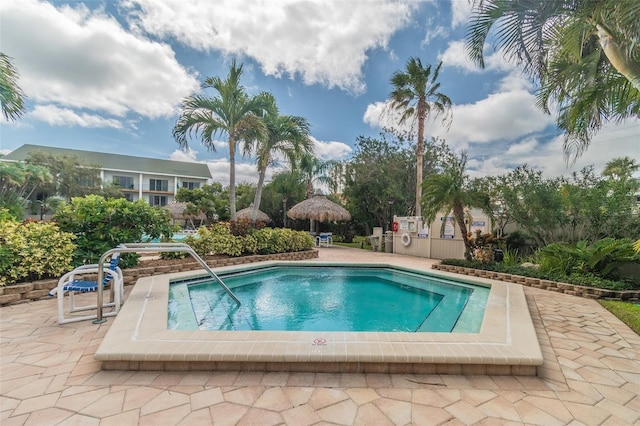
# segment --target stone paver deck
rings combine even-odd
[[[351,425],[527,424],[538,425],[640,425],[640,337],[594,301],[532,288],[524,288],[545,360],[536,377],[393,374],[349,374],[262,372],[193,372],[103,371],[93,355],[113,320],[97,326],[88,321],[60,326],[56,321],[56,300],[45,300],[0,308],[0,425],[197,425],[201,424],[258,425],[282,424],[299,425],[328,424]],[[432,260],[334,247],[320,249],[320,261],[401,263],[407,266],[429,268]]]

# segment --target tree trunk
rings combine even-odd
[[[418,131],[416,151],[416,193],[415,216],[421,217],[421,203],[422,193],[423,171],[424,136],[425,107],[424,105],[425,101],[423,98],[418,101]]]
[[[235,179],[235,139],[233,133],[229,133],[229,145],[230,167],[229,195],[230,209],[230,221],[235,223],[236,219],[236,202]]]
[[[260,205],[262,192],[263,187],[266,173],[266,167],[262,168],[261,166],[259,173],[259,179],[257,184],[255,196],[254,195],[253,209],[251,215],[251,225],[255,226]]]
[[[619,72],[638,90],[640,90],[640,66],[624,54],[615,38],[608,30],[605,26],[599,23],[596,26],[600,44],[602,47],[605,54],[614,68]]]
[[[472,256],[471,249],[467,233],[467,229],[464,216],[464,206],[459,203],[454,203],[453,208],[453,213],[461,233],[465,248],[464,256],[467,261],[472,261]]]

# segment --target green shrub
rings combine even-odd
[[[73,242],[74,234],[62,232],[55,223],[31,222],[20,223],[13,221],[0,221],[0,286],[20,281],[41,279],[51,277],[59,277],[72,268],[72,257],[76,247]]]
[[[640,256],[633,250],[632,241],[627,239],[617,240],[610,238],[606,238],[589,245],[584,240],[574,244],[559,243],[547,245],[537,253],[541,270],[551,273],[563,275],[586,274],[614,280],[619,279],[617,272],[620,265],[629,262],[639,262]]]
[[[371,242],[369,236],[354,236],[353,239],[353,243],[360,246],[362,248],[371,246]]]
[[[242,237],[234,236],[231,232],[229,223],[224,222],[220,222],[211,226],[211,228],[201,227],[198,231],[198,238],[191,236],[186,237],[183,242],[191,246],[198,255],[202,257],[209,255],[226,255],[234,257],[240,256],[243,251]]]
[[[113,248],[122,243],[129,243],[140,242],[144,234],[152,238],[170,238],[173,233],[170,214],[167,210],[151,206],[143,200],[132,202],[122,199],[108,199],[95,195],[89,195],[85,197],[76,197],[72,199],[71,203],[59,208],[54,216],[54,220],[59,224],[61,230],[72,233],[76,236],[77,249],[74,255],[73,263],[75,266],[87,263],[96,263],[104,252]],[[137,255],[122,256],[121,263],[125,266],[130,266],[137,263]]]

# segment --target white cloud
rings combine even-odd
[[[215,2],[192,0],[126,0],[121,4],[129,13],[129,21],[132,28],[163,38],[174,38],[188,46],[201,51],[217,50],[229,55],[244,55],[254,58],[261,66],[265,75],[301,77],[306,85],[321,84],[331,88],[335,87],[358,94],[365,90],[362,71],[369,49],[386,48],[392,34],[409,23],[412,11],[419,5],[418,1],[393,1],[389,0],[349,2],[348,7],[341,1],[313,0],[302,1],[296,0],[265,1],[255,0],[223,0]]]
[[[196,160],[198,152],[189,148],[185,150],[181,150],[181,149],[173,151],[169,157],[169,160],[175,161],[192,162],[200,162]]]
[[[640,160],[640,120],[629,120],[622,124],[611,123],[605,126],[600,133],[595,136],[586,152],[577,161],[567,163],[563,153],[563,144],[564,136],[560,135],[544,143],[540,139],[532,137],[510,146],[506,149],[499,147],[492,153],[484,158],[471,160],[468,164],[471,176],[478,177],[505,174],[512,170],[515,166],[527,164],[535,170],[541,170],[545,177],[568,176],[574,171],[578,171],[587,166],[593,165],[597,173],[601,173],[607,162],[616,158],[628,156]]]
[[[469,0],[451,0],[452,23],[451,24],[452,28],[456,28],[457,26],[466,24],[471,16],[472,6],[472,2]]]
[[[99,10],[92,12],[84,5],[55,7],[49,3],[32,0],[15,0],[0,2],[2,48],[3,52],[14,58],[14,64],[20,72],[20,85],[29,98],[37,103],[54,103],[67,108],[81,108],[102,112],[121,117],[131,112],[151,118],[173,115],[178,101],[199,87],[195,77],[191,75],[178,63],[170,46],[149,40],[129,33],[112,17]]]
[[[491,94],[486,98],[474,103],[468,104],[452,105],[453,121],[448,131],[442,126],[440,119],[428,121],[425,126],[425,137],[436,136],[444,138],[451,147],[464,150],[470,143],[491,143],[498,140],[515,140],[537,132],[543,131],[554,124],[553,118],[536,108],[534,95],[521,88],[510,91],[501,91]],[[398,124],[399,114],[386,110],[387,102],[378,102],[368,106],[363,118],[364,122],[374,127],[383,128],[395,128],[401,130],[411,130],[411,123],[405,123],[404,127]]]
[[[60,108],[54,105],[37,105],[33,110],[26,115],[26,117],[45,122],[50,125],[55,126],[74,126],[88,128],[107,128],[123,129],[122,123],[115,119],[108,119],[98,115],[85,113],[79,113],[67,108]]]
[[[333,160],[339,160],[344,159],[350,155],[353,149],[348,145],[342,142],[332,141],[320,141],[311,136],[311,139],[314,143],[314,148],[315,156],[319,158],[324,161]]]
[[[211,173],[213,181],[218,182],[225,186],[229,186],[229,161],[225,158],[206,161]],[[235,170],[236,178],[236,184],[243,183],[257,183],[258,178],[258,174],[255,163],[236,162],[236,166]],[[266,180],[270,180],[273,171],[268,169]]]
[[[499,51],[484,57],[485,66],[484,70],[470,59],[465,49],[465,42],[462,40],[455,40],[449,42],[445,51],[438,55],[438,60],[443,61],[443,67],[452,67],[462,69],[464,72],[473,73],[483,72],[485,70],[493,71],[510,72],[516,70],[516,67],[505,59],[503,54]]]

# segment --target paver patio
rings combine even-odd
[[[230,425],[312,424],[429,425],[447,424],[626,425],[640,424],[640,337],[599,305],[596,301],[527,287],[525,291],[545,360],[536,377],[391,374],[352,374],[253,372],[193,372],[103,371],[93,355],[113,320],[97,326],[88,321],[60,326],[57,322],[56,300],[44,300],[0,308],[0,425],[197,425],[201,424]],[[319,261],[380,262],[429,269],[433,260],[343,248],[335,246],[319,250]]]

